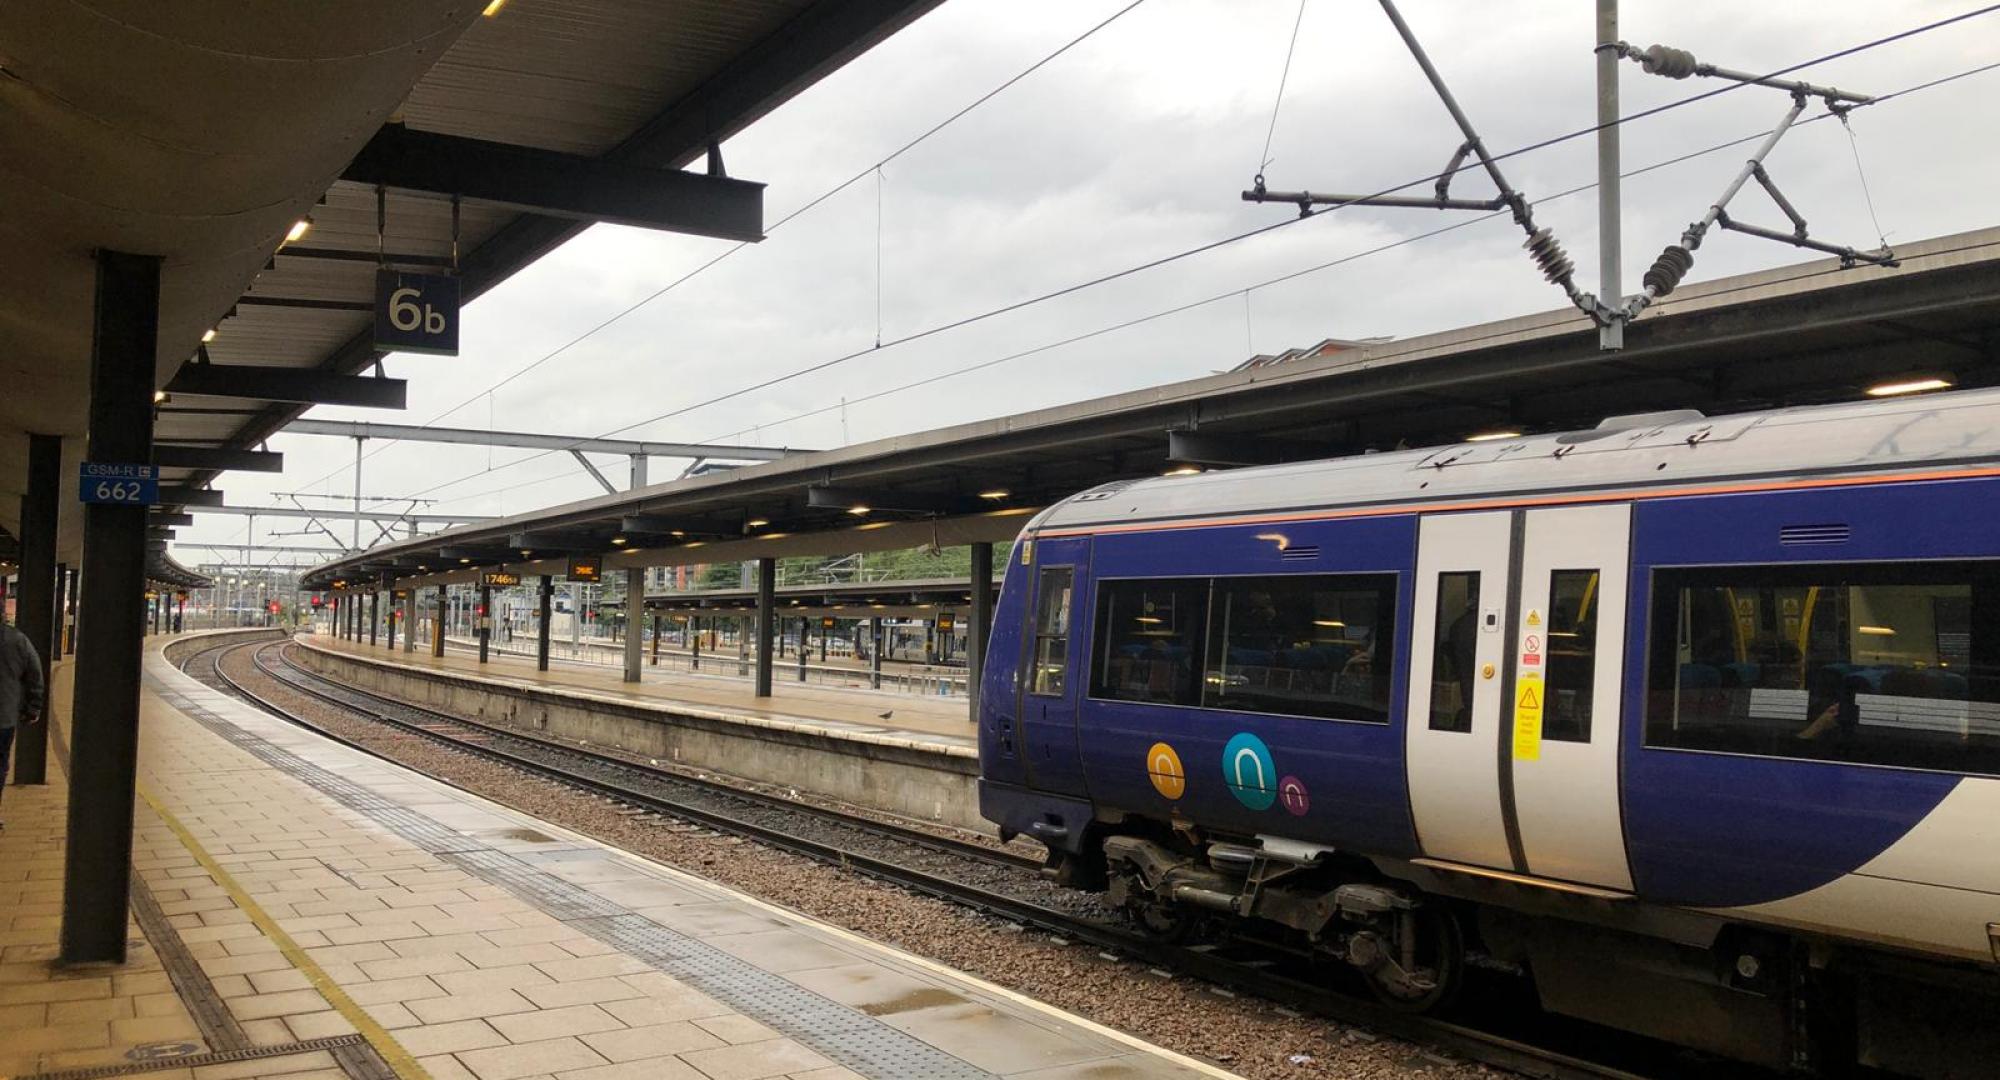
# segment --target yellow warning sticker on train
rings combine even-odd
[[[1185,793],[1186,775],[1182,762],[1174,748],[1163,742],[1152,744],[1148,752],[1147,767],[1150,780],[1157,791],[1164,797],[1171,800],[1177,800]]]
[[[1539,760],[1542,737],[1544,700],[1545,694],[1542,677],[1539,673],[1523,672],[1517,678],[1517,690],[1514,716],[1513,757],[1517,760],[1534,761]]]
[[[1526,625],[1532,627],[1538,627],[1542,624],[1542,620],[1538,610],[1534,609],[1530,609],[1526,618]]]

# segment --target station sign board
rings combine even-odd
[[[600,556],[573,556],[568,560],[566,576],[569,580],[577,582],[597,582],[601,580],[601,560]]]
[[[936,621],[937,630],[944,633],[951,633],[955,628],[956,622],[955,613],[947,611],[939,614]]]
[[[391,594],[394,601],[402,601],[407,600],[410,596],[412,590],[406,589],[393,589]]]
[[[139,506],[155,505],[158,501],[158,469],[151,464],[128,464],[85,462],[80,465],[78,490],[80,501],[87,504],[101,504]]]
[[[459,353],[459,280],[453,275],[412,273],[382,268],[377,274],[374,313],[373,345],[380,350],[455,355]]]
[[[481,574],[480,585],[488,587],[505,587],[518,586],[521,582],[520,575],[511,572],[497,571],[488,571]]]
[[[828,630],[835,628],[836,624],[836,619],[832,616],[823,616],[821,622],[822,628]]]

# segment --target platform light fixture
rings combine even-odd
[[[864,504],[848,507],[847,513],[857,516],[864,516],[871,512],[871,508]]]
[[[508,0],[490,0],[483,9],[482,13],[483,17],[493,17],[497,15],[506,4]]]
[[[217,330],[211,327],[204,332],[201,339],[202,344],[212,343],[215,339],[217,335]]]
[[[1878,384],[1867,388],[1865,392],[1870,397],[1885,397],[1939,390],[1951,388],[1954,384],[1949,378],[1931,376],[1930,377],[1910,378]]]
[[[1011,493],[1008,489],[1002,488],[997,488],[978,492],[978,498],[994,501],[1004,500],[1009,497]]]
[[[1199,474],[1203,471],[1200,467],[1192,465],[1183,465],[1166,471],[1161,474],[1167,477],[1183,476]]]
[[[307,235],[312,226],[312,222],[309,215],[299,219],[292,224],[285,237],[285,243],[296,243]]]
[[[152,401],[156,404],[165,402],[169,397],[164,390],[155,390],[152,397]]]
[[[756,529],[764,527],[770,524],[769,519],[756,518],[746,521],[745,525],[746,529]]]
[[[627,538],[620,536],[614,536],[610,541],[611,544],[615,546],[623,546],[628,543]]]
[[[1481,442],[1517,438],[1521,437],[1523,433],[1518,430],[1505,429],[1472,434],[1465,437],[1465,442]]]

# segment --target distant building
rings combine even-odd
[[[1351,340],[1330,338],[1310,347],[1288,350],[1275,354],[1259,354],[1238,365],[1233,371],[1241,371],[1294,361],[1316,359],[1371,345],[1389,342],[1394,338],[1385,336]]]

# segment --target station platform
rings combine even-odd
[[[745,719],[813,725],[831,731],[893,737],[976,752],[976,742],[964,697],[927,696],[787,682],[784,668],[777,670],[771,698],[758,699],[750,682],[736,677],[702,675],[647,666],[638,684],[623,682],[620,669],[596,665],[552,662],[549,672],[538,671],[532,658],[492,652],[484,665],[473,655],[453,650],[442,657],[432,657],[420,642],[416,652],[315,634],[299,636],[300,644],[426,669],[507,681],[517,685],[587,691],[595,695],[644,703],[664,702],[714,710]],[[734,665],[734,656],[713,658],[716,663]]]
[[[1019,1077],[1028,1080],[1226,1077],[1230,1074],[874,942],[589,839],[300,730],[180,674],[159,651],[180,637],[149,644],[143,698],[131,960],[111,970],[55,970],[66,792],[55,769],[48,787],[7,789],[0,843],[0,894],[9,915],[0,974],[0,1076],[42,1078],[126,1075],[206,1080],[275,1076],[479,1080],[708,1080]],[[66,716],[71,671],[58,668],[56,714]]]

